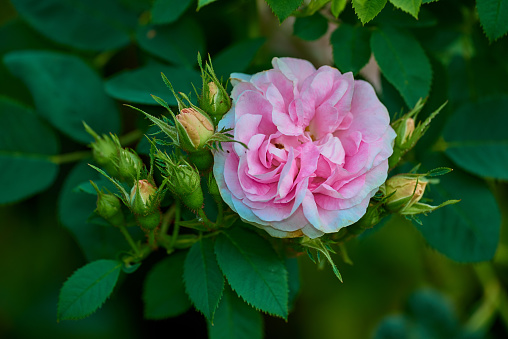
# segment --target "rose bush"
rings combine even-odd
[[[352,73],[341,74],[337,69],[326,66],[317,69],[308,61],[291,58],[273,58],[272,63],[274,68],[254,75],[231,74],[233,106],[220,122],[218,128],[233,128],[234,139],[248,145],[248,150],[239,143],[224,143],[223,150],[214,152],[214,174],[223,199],[245,221],[262,228],[274,237],[296,237],[305,235],[312,238],[336,231],[357,221],[364,215],[370,199],[387,178],[388,158],[392,153],[392,145],[396,134],[389,124],[389,116],[387,110],[379,101],[372,86],[364,81],[354,80]]]

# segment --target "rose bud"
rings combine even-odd
[[[121,209],[121,204],[120,199],[113,194],[105,193],[98,189],[97,185],[92,181],[90,181],[92,185],[95,189],[97,193],[97,207],[95,212],[106,220],[114,226],[118,226],[123,225],[125,220],[123,213]]]
[[[211,81],[206,84],[204,88],[202,99],[200,103],[201,107],[213,118],[216,124],[222,117],[231,107],[231,100],[223,86],[219,82],[218,85],[215,82]]]
[[[130,208],[136,216],[136,220],[143,230],[153,230],[161,223],[161,213],[158,207],[159,203],[158,200],[157,189],[147,180],[138,180],[134,187],[132,188],[130,196]]]
[[[119,177],[124,180],[135,180],[141,171],[143,167],[143,163],[141,159],[133,150],[127,149],[120,149],[118,160],[117,162],[118,174]]]
[[[179,128],[182,142],[181,146],[187,151],[193,152],[204,146],[207,141],[214,133],[214,128],[212,122],[195,108],[183,108],[176,117],[177,121],[183,128]]]
[[[95,141],[89,145],[92,148],[93,156],[96,162],[108,172],[111,176],[118,176],[118,171],[115,162],[121,147],[118,137],[112,134],[110,136],[104,135],[102,137],[97,134],[90,126],[83,122],[85,129],[88,133],[94,137]]]
[[[156,197],[157,189],[145,179],[143,180],[138,180],[136,184],[132,187],[130,195],[130,203],[132,211],[137,214],[146,214],[154,209],[150,207],[154,204]]]
[[[160,168],[164,178],[164,182],[166,182],[171,192],[175,195],[188,207],[193,210],[199,209],[203,206],[204,200],[200,182],[201,180],[198,170],[181,157],[179,159],[172,155],[158,151],[156,158],[165,166],[160,166]]]
[[[424,177],[420,177],[401,174],[402,175],[397,175],[387,180],[385,185],[387,200],[385,206],[388,211],[393,212],[402,213],[420,200],[424,194],[425,188],[428,182]]]

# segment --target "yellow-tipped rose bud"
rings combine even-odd
[[[407,118],[405,122],[405,127],[403,131],[402,143],[404,145],[411,136],[415,128],[415,122],[413,118]]]
[[[428,182],[424,177],[419,177],[408,175],[396,175],[386,181],[386,196],[388,196],[385,206],[388,211],[395,212],[403,212],[404,210],[409,208],[420,200],[424,194],[425,188]]]
[[[198,149],[205,145],[206,141],[214,134],[214,128],[212,123],[202,114],[193,108],[183,108],[180,112],[176,117],[178,121],[183,127],[194,149]]]
[[[135,214],[145,214],[154,208],[151,208],[151,206],[154,202],[153,200],[157,191],[155,187],[146,180],[138,180],[136,184],[131,188],[130,198],[131,208]]]

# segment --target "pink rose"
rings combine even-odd
[[[370,199],[387,178],[388,158],[392,153],[392,145],[396,134],[389,124],[389,116],[387,110],[379,101],[371,85],[366,82],[354,79],[352,73],[341,74],[337,69],[325,65],[317,70],[309,61],[291,58],[273,58],[272,63],[274,68],[251,76],[243,74],[232,74],[232,92],[233,106],[219,123],[219,128],[233,128],[234,138],[248,145],[248,150],[238,143],[223,143],[223,150],[214,153],[214,174],[223,199],[243,220],[262,228],[274,237],[296,237],[305,235],[314,239],[326,233],[337,232],[340,228],[356,223],[365,213]]]

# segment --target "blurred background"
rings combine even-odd
[[[159,321],[143,320],[142,285],[148,268],[165,254],[153,253],[134,275],[123,276],[109,301],[97,312],[85,320],[56,322],[57,299],[61,285],[75,270],[95,258],[111,256],[110,234],[94,232],[86,222],[95,200],[79,200],[71,194],[83,175],[83,162],[90,161],[87,136],[80,136],[80,121],[86,118],[99,133],[116,132],[133,149],[149,125],[140,115],[121,105],[130,102],[156,115],[163,112],[150,101],[149,93],[170,97],[158,75],[165,70],[175,87],[190,91],[190,81],[200,86],[196,54],[210,55],[218,74],[225,77],[232,71],[252,73],[269,68],[273,56],[290,56],[308,59],[316,66],[335,65],[345,73],[338,55],[349,46],[332,37],[341,25],[362,26],[349,2],[337,21],[330,13],[330,3],[321,9],[326,24],[300,21],[309,14],[290,16],[281,23],[263,0],[219,0],[196,10],[198,3],[191,1],[111,0],[105,1],[21,0],[0,0],[0,119],[7,121],[0,131],[0,203],[0,338],[155,338],[161,331],[169,336],[178,333],[199,338],[207,336],[207,322],[193,309],[178,317]],[[447,105],[424,138],[407,158],[410,166],[422,162],[423,166],[450,166],[456,170],[441,179],[444,183],[428,194],[437,199],[462,199],[463,210],[431,214],[420,226],[396,215],[347,244],[353,266],[335,259],[345,282],[339,283],[329,266],[320,271],[307,256],[300,256],[300,293],[287,322],[264,315],[265,338],[508,338],[508,249],[507,218],[508,194],[508,142],[506,128],[508,121],[508,38],[488,39],[480,25],[474,1],[442,0],[423,4],[418,21],[389,3],[368,27],[372,30],[399,22],[424,49],[432,68],[432,81],[422,119],[446,101]],[[491,164],[447,151],[447,145],[456,140],[454,131],[465,127],[455,122],[462,117],[468,120],[466,134],[473,130],[496,141],[496,152],[484,151]],[[372,83],[391,114],[407,112],[411,107],[373,60],[354,73]],[[65,65],[53,72],[62,80],[54,87],[43,69],[60,57]],[[43,163],[14,159],[17,151],[45,156]],[[489,111],[497,111],[501,121],[488,122]],[[463,236],[453,232],[464,225],[472,231]],[[32,144],[13,151],[11,141]],[[449,226],[452,231],[443,235],[437,231]],[[76,117],[67,118],[69,108]]]

